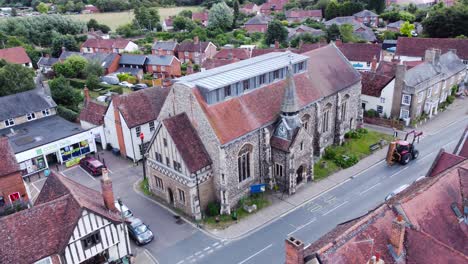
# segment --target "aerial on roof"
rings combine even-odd
[[[15,157],[13,150],[10,145],[7,137],[0,137],[0,159],[1,163],[0,170],[0,177],[16,172],[20,170],[20,168]]]
[[[444,38],[418,38],[414,37],[410,38],[406,37],[399,37],[397,41],[397,46],[396,55],[401,56],[424,57],[426,50],[433,48],[441,49],[442,53],[445,53],[451,49],[456,50],[456,54],[463,60],[468,60],[468,39]]]
[[[0,49],[0,59],[3,59],[10,63],[20,64],[24,64],[31,63],[31,60],[23,47],[14,47],[12,48]]]
[[[42,111],[43,110],[53,108],[57,106],[50,96],[46,95],[40,91],[34,90],[23,92],[1,97],[0,98],[0,120],[4,120],[21,116],[34,112]]]
[[[175,41],[157,41],[152,45],[152,49],[157,50],[160,48],[163,50],[169,50],[173,51],[176,50],[178,43]]]

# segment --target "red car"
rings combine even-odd
[[[104,164],[98,160],[92,157],[87,157],[80,160],[80,166],[89,173],[93,176],[98,176],[102,175],[102,169],[105,168]]]

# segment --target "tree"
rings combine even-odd
[[[174,31],[181,31],[185,30],[189,32],[193,30],[196,26],[195,22],[194,22],[190,19],[184,16],[179,16],[181,15],[177,16],[173,19],[173,25]]]
[[[265,43],[268,45],[275,43],[275,41],[282,43],[286,41],[288,34],[288,30],[283,26],[281,22],[277,20],[273,20],[268,24],[268,28],[265,35]]]
[[[333,0],[329,2],[325,10],[325,18],[328,20],[332,19],[338,16],[339,16],[339,12],[340,12],[339,8],[339,4],[334,0]]]
[[[208,27],[212,29],[217,28],[219,28],[223,30],[227,30],[230,29],[233,23],[233,12],[231,8],[229,8],[225,2],[215,4],[209,11]]]
[[[90,75],[102,76],[104,73],[104,69],[101,65],[101,63],[97,60],[89,60],[83,70],[83,75],[87,77],[92,76]]]
[[[415,25],[413,24],[411,24],[407,21],[406,21],[401,25],[400,29],[400,33],[408,37],[412,37],[412,31],[414,31],[415,27]]]
[[[62,76],[49,81],[49,86],[51,91],[52,97],[56,103],[76,112],[80,111],[78,106],[83,100],[82,96],[80,92],[72,88],[69,81]]]
[[[192,11],[190,10],[182,10],[178,15],[178,16],[182,16],[190,19],[192,18]]]
[[[98,89],[100,86],[100,80],[98,76],[94,74],[92,74],[88,76],[86,80],[86,85],[89,89],[94,90]]]
[[[62,63],[58,63],[54,64],[53,69],[56,74],[59,75],[69,78],[81,78],[85,77],[85,70],[87,66],[88,63],[86,59],[78,55],[73,55],[69,57]]]
[[[354,30],[352,25],[348,24],[344,24],[339,27],[339,29],[340,35],[343,42],[356,42],[357,40],[353,33]]]
[[[49,9],[49,7],[45,4],[46,3],[40,2],[36,8],[37,11],[43,14],[47,13]]]
[[[232,29],[235,29],[236,28],[236,24],[237,20],[239,17],[239,2],[238,0],[234,0],[233,5],[233,18]]]
[[[414,3],[410,3],[407,7],[406,10],[411,13],[414,14],[415,14],[418,9],[416,5]]]
[[[104,24],[100,24],[94,19],[90,19],[87,24],[88,31],[89,30],[93,29],[96,30],[100,30],[104,33],[108,33],[111,30],[110,27]]]
[[[434,38],[448,38],[455,37],[461,35],[468,36],[468,7],[459,4],[452,7],[439,9],[429,12],[429,17],[423,20],[422,23],[425,33]]]
[[[338,37],[339,39],[340,33],[340,29],[337,24],[332,24],[326,31],[326,36],[328,41],[335,41]]]
[[[378,14],[382,13],[385,9],[386,5],[385,0],[369,0],[367,4],[367,9],[370,10],[376,10],[374,11]]]
[[[52,56],[57,57],[62,53],[62,48],[64,48],[68,51],[79,51],[79,47],[74,36],[70,35],[57,35],[53,37],[52,44],[52,46],[51,50]]]
[[[35,74],[33,70],[29,68],[22,65],[16,64],[10,64],[3,60],[0,60],[0,96],[4,96],[21,92],[30,90],[35,88],[34,79]]]
[[[152,31],[156,28],[160,21],[160,16],[157,8],[148,8],[140,7],[134,9],[134,18],[135,16],[133,23],[138,27],[136,28],[145,29]]]
[[[127,38],[137,36],[143,34],[143,31],[135,27],[135,25],[131,23],[127,23],[120,26],[116,29],[116,33],[119,35],[121,35]]]

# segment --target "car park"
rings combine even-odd
[[[143,223],[144,222],[140,219],[135,217],[132,217],[127,219],[127,223],[128,231],[130,238],[134,240],[137,245],[142,245],[150,243],[154,238],[154,235],[147,225]]]
[[[86,171],[93,176],[98,176],[102,175],[102,169],[105,168],[104,164],[100,161],[92,157],[86,157],[82,159],[81,159],[79,163],[80,167],[84,169]]]

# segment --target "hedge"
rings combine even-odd
[[[68,79],[70,83],[71,86],[75,88],[82,89],[83,89],[86,83],[86,80],[74,79]],[[109,87],[110,86],[106,85],[99,83],[98,85],[98,89],[108,89]]]
[[[76,122],[79,114],[76,112],[65,107],[61,105],[58,105],[57,109],[58,111],[58,115],[71,122]]]

